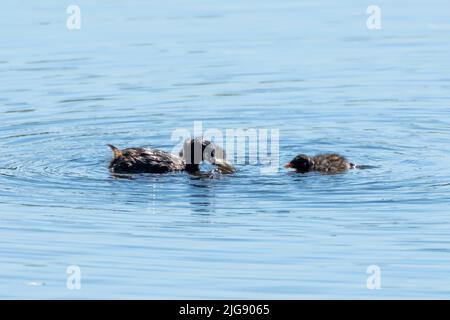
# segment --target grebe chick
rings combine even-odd
[[[350,169],[355,167],[355,165],[347,161],[344,157],[337,154],[320,154],[313,157],[308,156],[303,154],[298,155],[283,167],[288,168],[294,168],[297,172],[304,173],[314,171],[327,174],[335,174],[344,172]]]

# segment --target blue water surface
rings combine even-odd
[[[450,5],[448,0],[346,1],[316,0],[172,1],[74,1],[81,9],[81,30],[67,30],[67,2],[4,0],[0,16],[0,298],[76,299],[85,298],[217,298],[293,299],[302,298],[450,298],[450,57]],[[150,146],[170,151],[174,146],[171,136],[176,128],[192,129],[194,121],[202,121],[204,128],[278,129],[280,133],[280,165],[299,153],[340,152],[353,162],[377,166],[367,170],[353,170],[343,175],[295,174],[281,168],[276,175],[261,174],[259,165],[239,165],[237,174],[216,179],[196,179],[184,173],[117,179],[106,169],[111,156],[107,142],[121,147]],[[382,9],[382,30],[368,30],[366,8],[373,3]],[[81,271],[81,290],[67,288],[67,266],[78,265]],[[367,289],[367,267],[373,265],[381,269],[381,290]]]

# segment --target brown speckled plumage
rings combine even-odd
[[[164,173],[176,171],[180,171],[185,169],[185,164],[182,158],[179,157],[164,151],[146,148],[129,148],[120,150],[110,145],[111,149],[113,150],[114,156],[109,166],[110,170],[116,173]]]
[[[186,140],[178,156],[172,154],[161,150],[146,148],[129,148],[121,150],[111,145],[108,145],[113,152],[113,158],[110,163],[109,168],[113,173],[164,173],[178,171],[198,172],[200,169],[199,164],[205,160],[216,166],[220,173],[231,173],[235,172],[234,167],[224,159],[224,154],[222,149],[211,142],[200,138]]]
[[[344,172],[354,167],[354,164],[347,161],[344,157],[337,154],[321,154],[311,157],[302,154],[295,157],[292,161],[288,163],[285,167],[289,168],[293,168],[300,172],[304,172],[315,171],[326,174],[335,174]]]

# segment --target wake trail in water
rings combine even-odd
[[[358,165],[352,164],[352,169],[370,169],[379,168],[379,166],[367,165]]]

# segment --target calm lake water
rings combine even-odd
[[[67,2],[6,0],[0,15],[0,268],[0,298],[342,298],[450,298],[450,89],[450,6],[447,0],[375,1],[382,10],[382,30],[366,29],[368,2],[353,0],[338,4],[334,1],[166,1],[74,1],[81,9],[81,30],[67,30]],[[276,175],[262,175],[258,165],[239,165],[237,174],[216,179],[195,179],[185,174],[139,176],[132,179],[114,179],[107,168],[112,153],[104,144],[111,143],[120,147],[149,146],[172,151],[171,135],[176,128],[192,129],[195,121],[202,121],[204,128],[279,129],[281,165],[299,153],[340,152],[353,162],[377,167],[369,170],[354,170],[342,175],[295,174],[281,168]],[[68,290],[66,268],[71,265],[80,266],[81,290]],[[370,264],[381,269],[381,290],[369,290],[366,285]]]

